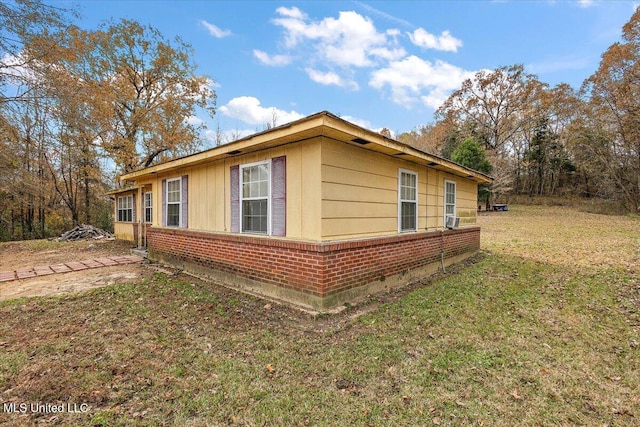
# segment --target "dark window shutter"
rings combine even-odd
[[[188,228],[188,175],[183,175],[181,185],[181,227]]]
[[[163,227],[167,227],[167,180],[163,178],[162,183],[162,192],[161,196],[162,200],[162,214],[161,212],[162,221],[161,223]]]
[[[286,236],[286,156],[281,157],[273,158],[271,168],[272,190],[272,235],[277,236]]]
[[[134,194],[132,194],[132,216],[131,220],[134,224],[135,223],[137,222],[136,217],[136,195]]]
[[[230,180],[231,210],[231,232],[240,232],[240,210],[239,177],[239,166],[237,165],[235,166],[231,166],[230,171]]]

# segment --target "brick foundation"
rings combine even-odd
[[[320,243],[257,236],[200,232],[187,230],[151,227],[147,232],[150,258],[172,264],[193,273],[217,278],[234,287],[274,297],[316,309],[324,310],[383,289],[403,285],[418,274],[429,274],[438,268],[443,261],[448,264],[464,259],[480,249],[480,228],[476,227],[432,232],[423,232],[376,238]]]

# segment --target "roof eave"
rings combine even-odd
[[[427,153],[373,131],[361,127],[325,111],[289,123],[245,137],[238,140],[197,153],[126,174],[120,178],[125,181],[138,181],[142,178],[186,167],[245,154],[262,149],[287,144],[302,139],[304,135],[326,135],[331,129],[345,135],[343,142],[351,143],[373,151],[399,158],[413,161],[436,169],[441,170],[482,183],[490,183],[494,180],[489,176],[435,155]]]

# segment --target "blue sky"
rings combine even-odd
[[[464,80],[483,68],[491,70],[504,65],[522,64],[542,81],[552,85],[567,83],[576,88],[597,69],[601,54],[620,37],[622,27],[631,17],[637,3],[628,1],[287,1],[95,1],[77,3],[59,1],[55,4],[78,8],[82,16],[77,24],[84,28],[94,28],[102,21],[122,18],[133,19],[156,28],[167,38],[179,36],[194,47],[197,73],[213,79],[218,97],[216,115],[212,120],[203,115],[192,120],[204,120],[210,129],[209,136],[218,125],[228,137],[260,132],[275,114],[278,125],[325,109],[374,131],[386,127],[396,134],[432,122],[435,108]]]

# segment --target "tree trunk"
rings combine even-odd
[[[85,223],[87,224],[91,224],[90,203],[90,196],[89,177],[85,166],[84,177],[84,186],[85,208]]]
[[[13,240],[15,235],[15,213],[14,209],[11,209],[11,214],[10,233],[9,240]]]
[[[20,201],[20,216],[21,236],[21,240],[26,240],[25,229],[24,207],[24,202]]]

